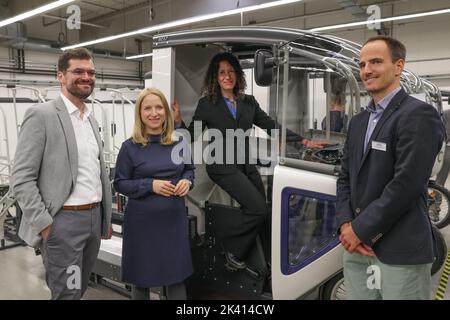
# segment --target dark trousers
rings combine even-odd
[[[271,218],[269,206],[267,206],[263,182],[255,166],[238,166],[239,171],[229,174],[213,174],[209,173],[209,177],[241,205],[241,224],[236,228],[230,228],[228,233],[223,240],[223,245],[226,250],[232,253],[239,259],[245,259],[250,250],[254,247],[257,235],[260,234],[266,259],[266,261],[270,261],[270,256],[271,248],[270,244],[271,232]]]

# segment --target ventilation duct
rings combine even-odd
[[[354,16],[360,19],[364,19],[368,16],[365,10],[362,8],[357,4],[357,0],[335,0],[340,7],[344,9],[350,13]]]
[[[0,43],[3,45],[11,45],[20,43],[24,43],[27,39],[26,25],[24,23],[20,22],[16,22],[16,23],[11,24],[4,27],[0,28]]]

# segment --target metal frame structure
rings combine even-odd
[[[24,242],[17,236],[21,218],[21,210],[12,194],[9,184],[9,178],[11,174],[12,165],[13,161],[10,152],[10,143],[8,131],[8,122],[4,108],[0,105],[0,112],[2,116],[4,136],[2,140],[5,142],[6,155],[0,155],[0,250],[11,248],[17,246],[24,245]],[[18,137],[20,125],[18,120],[17,107],[17,94],[18,90],[28,90],[32,92],[39,102],[45,102],[45,98],[41,94],[39,90],[35,88],[27,86],[12,84],[14,85],[0,85],[1,88],[5,88],[9,91],[11,91],[14,115],[14,123],[16,134]],[[6,242],[6,236],[12,243],[8,244]]]
[[[11,98],[13,114],[13,121],[11,122],[7,117],[4,107],[0,105],[0,122],[1,126],[0,135],[0,141],[4,142],[5,150],[5,154],[0,154],[0,250],[24,244],[22,240],[18,238],[17,233],[19,227],[21,212],[12,194],[9,184],[9,180],[13,163],[12,155],[10,151],[12,146],[8,129],[8,119],[10,126],[12,122],[18,137],[20,125],[17,109],[19,101],[18,94],[18,90],[29,90],[40,104],[48,100],[49,92],[53,91],[60,92],[60,86],[54,86],[42,88],[36,88],[19,84],[0,84],[0,88],[6,89],[8,93],[7,96]],[[107,108],[104,103],[96,99],[92,96],[89,102],[92,104],[94,116],[95,116],[95,106],[101,107],[101,116],[102,135],[104,143],[104,157],[109,169],[115,165],[115,160],[119,149],[115,144],[115,135],[110,131],[116,122],[116,102],[118,97],[121,101],[122,113],[121,113],[124,138],[131,135],[130,129],[135,118],[126,119],[125,108],[131,105],[134,109],[134,103],[125,95],[135,92],[126,88],[120,89],[99,89],[110,93],[112,100],[113,116],[112,123],[109,119]],[[14,242],[12,244],[6,244],[5,239],[5,235]],[[113,145],[110,144],[110,134],[112,137]]]

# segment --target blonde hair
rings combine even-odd
[[[159,89],[152,87],[154,88],[146,88],[142,90],[138,97],[136,101],[135,108],[135,122],[132,137],[133,143],[141,144],[145,146],[149,143],[148,137],[145,126],[141,118],[141,106],[143,101],[147,96],[151,94],[156,96],[160,98],[162,102],[165,112],[165,118],[161,135],[161,144],[166,145],[173,144],[174,142],[173,136],[174,130],[174,123],[171,111],[170,111],[168,103],[163,93]]]
[[[331,97],[330,101],[332,106],[339,105],[337,106],[345,107],[346,102],[346,98],[344,94],[340,94],[339,92],[339,94],[331,96]]]

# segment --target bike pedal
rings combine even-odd
[[[235,272],[239,270],[238,269],[232,266],[227,262],[224,265],[226,270],[231,272]]]
[[[247,273],[248,275],[254,279],[259,281],[263,279],[263,272],[257,268],[253,269],[254,268],[246,267],[248,268],[244,269]]]

